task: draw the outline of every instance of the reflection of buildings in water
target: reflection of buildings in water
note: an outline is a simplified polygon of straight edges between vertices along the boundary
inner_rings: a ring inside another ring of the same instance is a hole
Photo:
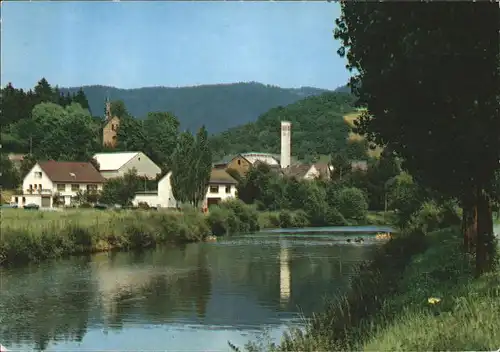
[[[280,300],[281,304],[285,304],[289,301],[291,292],[291,283],[290,260],[290,249],[285,242],[280,242],[280,253],[279,257],[280,261]]]
[[[101,302],[102,309],[106,321],[113,321],[117,311],[117,305],[121,298],[133,296],[134,293],[138,293],[141,289],[151,282],[156,273],[149,268],[125,266],[114,266],[109,259],[108,254],[105,253],[94,256],[95,261],[93,267],[94,274]]]

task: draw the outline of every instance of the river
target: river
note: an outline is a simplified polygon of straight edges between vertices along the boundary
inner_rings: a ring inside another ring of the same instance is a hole
[[[331,297],[347,290],[356,263],[369,259],[380,242],[368,239],[363,243],[348,243],[341,233],[285,233],[260,233],[221,239],[217,242],[188,244],[182,247],[163,247],[138,253],[106,253],[46,262],[21,268],[1,270],[0,323],[0,342],[10,350],[82,351],[97,350],[138,351],[156,350],[189,351],[228,351],[228,341],[240,346],[266,331],[277,343],[287,326],[303,325],[303,318],[322,309],[325,297]]]

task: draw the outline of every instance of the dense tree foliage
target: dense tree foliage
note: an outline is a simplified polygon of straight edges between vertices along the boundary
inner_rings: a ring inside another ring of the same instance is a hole
[[[464,209],[465,244],[469,247],[475,242],[468,235],[477,234],[476,258],[478,274],[492,267],[493,259],[491,204],[486,194],[498,166],[500,118],[499,50],[498,39],[499,24],[498,3],[456,3],[452,5],[441,3],[394,3],[342,2],[342,15],[337,21],[336,37],[344,43],[339,54],[346,54],[351,68],[357,71],[351,82],[359,104],[367,108],[358,126],[359,130],[378,144],[388,146],[404,159],[404,166],[422,185],[431,187],[446,195],[459,198]]]
[[[10,82],[1,90],[2,98],[0,101],[0,109],[2,112],[0,116],[2,147],[5,152],[9,152],[28,153],[31,149],[35,149],[37,140],[44,138],[39,136],[54,132],[51,130],[39,130],[39,126],[32,116],[33,109],[38,105],[42,103],[51,103],[52,105],[44,105],[45,107],[50,106],[44,113],[54,112],[57,117],[63,117],[64,113],[60,110],[54,110],[54,105],[65,108],[74,103],[78,103],[84,110],[88,110],[88,103],[85,94],[82,90],[76,90],[74,94],[64,93],[57,87],[52,88],[46,79],[42,78],[33,89],[26,92],[21,89],[16,89]],[[94,120],[92,129],[97,128],[98,122]],[[82,111],[77,113],[73,107],[69,111],[82,115]],[[36,111],[40,112],[41,108]]]
[[[9,159],[5,153],[0,153],[0,186],[6,189],[11,189],[16,188],[20,181],[20,175],[18,171],[14,167],[12,163]]]
[[[284,120],[292,122],[292,155],[302,160],[313,159],[321,155],[344,152],[351,159],[365,159],[367,147],[365,141],[348,143],[347,139],[350,128],[343,119],[346,114],[353,111],[354,99],[350,94],[342,93],[326,93],[318,96],[309,97],[287,106],[281,106],[273,108],[259,117],[256,122],[250,123],[230,129],[212,138],[212,145],[216,156],[221,157],[225,155],[253,151],[280,153],[280,121]]]
[[[259,210],[281,211],[285,210],[302,211],[307,219],[306,223],[314,226],[335,225],[342,225],[364,221],[368,210],[367,196],[362,190],[331,180],[301,180],[285,177],[273,171],[265,164],[260,164],[256,167],[251,169],[245,176],[241,178],[237,187],[238,197],[247,204],[255,204]],[[281,214],[281,221],[286,223],[285,214]]]
[[[287,89],[258,83],[257,82],[228,84],[208,85],[189,87],[153,87],[133,89],[121,89],[103,86],[86,86],[82,88],[89,101],[91,111],[100,113],[103,108],[103,97],[110,96],[112,100],[120,100],[124,102],[132,115],[141,119],[146,117],[150,111],[166,111],[180,117],[180,126],[182,130],[188,129],[195,132],[204,124],[210,133],[217,133],[239,125],[254,121],[260,115],[277,106],[285,106],[309,96],[321,94],[326,90],[307,87],[296,89]],[[76,94],[80,88],[67,88],[60,91]]]
[[[172,156],[171,171],[172,171],[171,184],[174,198],[180,203],[188,203],[197,208],[205,197],[208,187],[212,166],[212,155],[208,140],[207,130],[202,126],[195,137],[188,131],[183,132],[179,137],[176,147]]]
[[[137,176],[137,171],[134,169],[132,169],[122,177],[113,178],[107,181],[104,186],[99,198],[100,202],[105,204],[109,204],[130,205],[130,204],[134,197],[136,192],[140,189],[141,185],[141,178]]]

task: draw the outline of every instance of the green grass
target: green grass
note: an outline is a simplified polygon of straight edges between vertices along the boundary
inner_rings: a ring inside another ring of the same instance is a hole
[[[152,247],[159,243],[200,241],[210,234],[210,229],[204,215],[194,212],[173,213],[163,212],[131,211],[102,211],[85,209],[56,212],[28,211],[13,209],[3,209],[2,214],[0,242],[0,265],[18,264],[74,254],[96,252],[117,249],[128,249]]]
[[[362,267],[348,294],[327,305],[324,311],[313,317],[306,326],[305,331],[291,330],[284,336],[280,345],[274,346],[268,341],[259,341],[245,346],[248,351],[331,351],[335,350],[396,351],[469,350],[497,350],[500,346],[500,271],[493,272],[475,280],[473,275],[474,259],[460,250],[462,238],[459,230],[450,228],[423,235],[402,236],[388,242],[372,263]],[[428,304],[429,297],[441,298],[441,303],[434,305]]]

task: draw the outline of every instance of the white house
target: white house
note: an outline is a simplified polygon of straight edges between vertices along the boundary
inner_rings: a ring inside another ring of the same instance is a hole
[[[62,200],[64,205],[70,205],[73,196],[74,198],[78,191],[101,191],[105,180],[92,164],[87,162],[65,162],[48,161],[35,164],[25,177],[23,181],[22,190],[22,194],[12,196],[11,202],[15,203],[20,207],[28,204],[33,203],[45,208],[53,207],[54,197],[58,196]]]
[[[203,203],[203,206],[209,206],[231,198],[236,198],[236,187],[237,181],[228,174],[225,170],[219,169],[212,169],[207,194]],[[150,206],[161,208],[175,208],[177,205],[176,201],[173,195],[171,183],[171,172],[169,172],[158,183],[158,192],[137,192],[132,204],[136,206],[140,203],[146,203]]]
[[[102,176],[107,179],[122,176],[134,168],[136,169],[139,176],[144,176],[150,179],[155,179],[161,172],[160,167],[153,162],[148,156],[141,152],[112,152],[108,153],[96,153],[93,157],[98,162],[100,167],[99,170]]]

